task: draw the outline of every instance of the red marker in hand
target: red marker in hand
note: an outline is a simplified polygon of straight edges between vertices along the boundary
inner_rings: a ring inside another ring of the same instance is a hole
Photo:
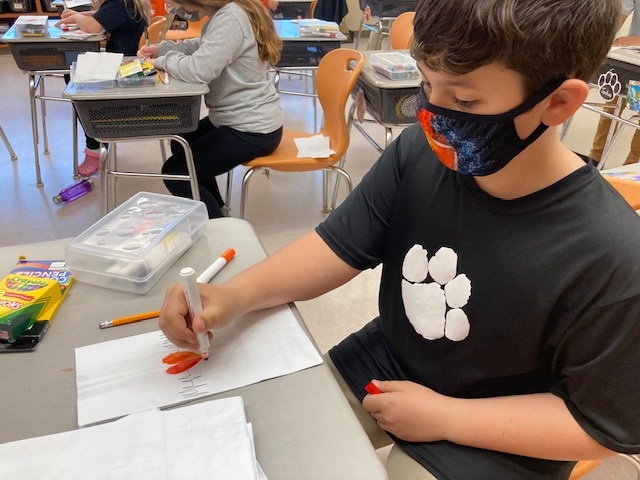
[[[370,394],[381,394],[382,392],[379,388],[374,385],[373,382],[370,382],[365,386],[365,390]]]

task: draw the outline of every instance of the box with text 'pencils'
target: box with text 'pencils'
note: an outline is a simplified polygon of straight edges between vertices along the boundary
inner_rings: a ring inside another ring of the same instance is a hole
[[[62,296],[60,285],[56,279],[33,278],[22,274],[9,274],[0,281],[0,341],[12,343],[35,322],[38,317],[52,307],[60,303]]]
[[[208,216],[204,203],[190,199],[155,193],[140,192],[108,214],[76,238],[66,247],[65,259],[76,281],[107,288],[141,294],[147,292],[176,260],[204,233]]]

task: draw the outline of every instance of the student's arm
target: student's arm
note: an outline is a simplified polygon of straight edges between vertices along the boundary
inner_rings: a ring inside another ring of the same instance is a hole
[[[89,33],[99,33],[104,30],[103,26],[91,16],[85,15],[81,12],[79,12],[62,19],[55,25],[69,25],[76,24],[80,30]]]
[[[245,313],[256,310],[284,304],[294,301],[311,299],[338,287],[356,276],[360,271],[350,266],[338,257],[315,232],[310,232],[289,244],[254,266],[240,273],[223,285],[201,285],[200,290],[203,302],[203,310],[200,316],[193,321],[193,329],[197,332],[219,328]],[[187,308],[182,287],[178,284],[169,288],[161,310],[159,324],[166,336],[176,345],[187,348],[192,348],[197,345],[195,333],[186,326]]]
[[[416,383],[400,381],[374,381],[383,394],[366,395],[362,406],[372,414],[382,428],[404,440],[427,442],[445,440],[461,445],[550,460],[574,460],[603,458],[616,453],[599,444],[583,430],[568,410],[563,400],[550,393],[531,394],[478,399],[462,399],[444,396]]]

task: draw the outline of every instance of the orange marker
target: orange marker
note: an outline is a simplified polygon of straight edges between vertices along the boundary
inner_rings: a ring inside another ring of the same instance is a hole
[[[204,271],[201,275],[197,277],[196,281],[199,283],[208,283],[230,260],[234,257],[236,252],[233,248],[229,248]]]

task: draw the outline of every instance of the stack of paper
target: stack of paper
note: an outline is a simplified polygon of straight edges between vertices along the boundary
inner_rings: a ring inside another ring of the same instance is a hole
[[[115,81],[122,59],[124,55],[120,53],[100,52],[87,52],[82,54],[78,55],[74,68],[71,73],[71,79],[73,83],[80,84],[84,84]]]
[[[301,20],[297,20],[301,37],[321,37],[336,38],[339,32],[339,27],[337,23],[318,19],[303,19]]]
[[[7,443],[0,445],[0,478],[13,479],[64,480],[126,480],[140,478],[176,480],[213,478],[241,480],[262,480],[266,478],[256,461],[251,426],[246,423],[242,397],[232,397],[167,411],[155,409],[133,414],[115,422],[63,433]]]

